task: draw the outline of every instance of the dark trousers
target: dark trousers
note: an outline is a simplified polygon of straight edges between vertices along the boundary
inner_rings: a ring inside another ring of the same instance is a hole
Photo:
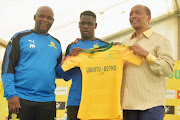
[[[154,107],[150,109],[145,110],[141,111],[143,110],[123,110],[123,120],[163,120],[164,116],[164,107],[162,106],[156,106],[158,107]]]
[[[55,120],[56,114],[56,105],[55,101],[51,102],[37,102],[21,99],[20,100],[21,109],[20,107],[19,112],[17,115],[17,118],[21,120]],[[11,113],[9,112],[8,120],[13,118],[11,118]]]
[[[67,120],[81,120],[77,118],[78,110],[79,110],[79,106],[68,106],[67,109]]]

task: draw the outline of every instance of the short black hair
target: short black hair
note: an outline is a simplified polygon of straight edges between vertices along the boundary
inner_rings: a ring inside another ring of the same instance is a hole
[[[151,16],[151,12],[149,8],[147,6],[143,6],[145,7],[145,10],[146,14]]]
[[[91,17],[95,18],[96,21],[96,16],[94,12],[88,10],[83,12],[80,14],[80,18],[82,15],[93,16]]]

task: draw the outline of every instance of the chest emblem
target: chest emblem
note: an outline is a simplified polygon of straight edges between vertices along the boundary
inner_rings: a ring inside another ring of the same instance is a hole
[[[107,55],[107,59],[106,57],[105,61],[114,60],[116,59],[114,58],[112,53],[111,52]]]
[[[54,47],[56,49],[58,48],[56,47],[54,42],[52,41],[51,41],[49,46],[52,47]]]
[[[93,45],[94,48],[98,48],[99,46],[97,43]]]

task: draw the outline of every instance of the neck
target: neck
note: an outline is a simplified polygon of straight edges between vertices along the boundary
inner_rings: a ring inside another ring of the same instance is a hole
[[[90,38],[84,37],[82,37],[81,40],[96,40],[97,38],[95,36]]]
[[[45,35],[49,35],[48,34],[47,32],[41,32],[35,29],[33,29],[36,33]]]
[[[135,29],[136,38],[139,38],[142,33],[149,29],[150,28],[146,28],[144,29]]]

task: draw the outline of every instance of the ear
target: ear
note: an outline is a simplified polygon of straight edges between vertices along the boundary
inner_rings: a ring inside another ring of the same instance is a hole
[[[36,15],[34,15],[34,21],[36,19]]]
[[[97,27],[97,23],[95,23],[95,30]]]
[[[148,15],[148,22],[149,24],[151,20],[151,16],[149,15]]]
[[[80,21],[79,23],[79,29],[80,27]]]
[[[54,18],[52,24],[53,24],[55,20]]]

